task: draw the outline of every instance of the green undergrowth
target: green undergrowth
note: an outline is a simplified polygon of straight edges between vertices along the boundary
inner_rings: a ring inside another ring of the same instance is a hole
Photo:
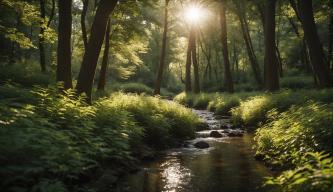
[[[223,93],[205,94],[207,93],[195,94],[188,94],[182,93],[176,96],[174,100],[184,105],[192,107],[204,109],[206,108],[219,114],[226,114],[231,113],[234,124],[244,125],[246,128],[253,127],[258,129],[255,130],[255,146],[257,158],[261,159],[271,167],[282,172],[276,177],[267,178],[266,185],[273,185],[277,192],[333,192],[333,144],[332,140],[333,136],[333,89],[314,90],[304,90],[284,90],[274,93],[262,93],[258,92],[229,94]]]
[[[278,112],[283,112],[287,110],[294,105],[300,105],[312,100],[312,101],[316,101],[326,103],[333,101],[333,89],[326,89],[322,90],[294,90],[296,91],[289,90],[285,90],[275,93],[262,93],[244,100],[240,102],[239,106],[234,108],[231,110],[233,122],[237,124],[242,124],[248,126],[256,126],[261,123],[263,123],[268,119],[267,116],[268,112],[274,109]]]
[[[24,65],[11,65],[1,66],[0,64],[0,84],[3,83],[7,82],[16,83],[26,87],[32,87],[36,85],[46,86],[50,84],[55,83],[55,76],[52,72],[42,73],[40,71],[39,66],[34,64]]]
[[[114,92],[118,92],[120,91],[126,93],[132,93],[141,94],[143,93],[147,95],[153,95],[154,93],[154,89],[146,85],[145,84],[132,82],[128,83],[116,83],[110,82],[110,84],[107,90],[110,91]],[[174,95],[174,93],[173,93],[168,90],[164,88],[161,88],[161,96],[164,97],[172,98]]]
[[[270,111],[269,116],[270,122],[262,126],[257,130],[255,138],[256,143],[255,147],[257,156],[261,158],[271,166],[285,171],[280,176],[271,178],[267,182],[267,184],[277,186],[280,191],[312,192],[323,191],[332,191],[333,187],[333,158],[332,160],[333,144],[332,140],[333,134],[333,104],[324,104],[316,102],[308,102],[308,103],[292,107],[284,113],[277,113],[277,111]]]
[[[242,92],[233,94],[223,93],[205,93],[195,94],[187,93],[183,92],[175,97],[174,100],[175,101],[186,106],[191,107],[198,109],[207,109],[214,112],[219,115],[229,115],[231,114],[231,110],[234,106],[235,107],[239,106],[240,102],[245,99],[257,93],[255,92]]]
[[[104,169],[111,169],[116,176],[125,170],[130,170],[138,160],[150,155],[156,151],[177,145],[181,140],[193,138],[196,126],[200,123],[197,117],[190,110],[175,103],[144,95],[115,93],[109,97],[98,99],[91,107],[83,102],[85,98],[76,96],[74,92],[70,90],[60,95],[56,88],[46,88],[34,87],[32,91],[11,85],[2,85],[0,89],[1,96],[0,103],[0,178],[1,176],[0,188],[5,191],[78,191],[87,190],[82,187],[84,182],[88,178],[99,178]]]

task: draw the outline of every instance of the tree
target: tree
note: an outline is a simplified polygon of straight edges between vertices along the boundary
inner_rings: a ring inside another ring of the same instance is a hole
[[[39,44],[40,62],[41,70],[42,72],[46,72],[46,65],[45,54],[44,37],[45,28],[44,24],[46,17],[45,4],[45,0],[40,0],[40,14],[41,20],[39,38]]]
[[[83,6],[81,15],[81,19],[80,21],[81,23],[82,37],[84,44],[84,48],[86,48],[88,43],[88,39],[87,35],[86,24],[85,25],[86,16],[89,4],[89,0],[82,0]]]
[[[265,23],[264,27],[265,27],[264,33],[265,43],[265,55],[264,59],[265,71],[265,89],[269,91],[275,91],[279,89],[279,72],[275,49],[275,12],[276,0],[266,0],[265,11]]]
[[[58,33],[58,39],[57,62],[57,70],[56,75],[58,83],[59,82],[63,82],[65,90],[66,89],[72,88],[71,62],[71,41],[72,19],[72,0],[58,0],[59,18]]]
[[[331,69],[332,72],[333,70],[333,58],[332,60],[333,56],[333,1],[330,1],[330,13],[329,30],[329,38],[328,55],[328,63]]]
[[[221,0],[220,13],[221,34],[222,45],[222,49],[224,62],[224,78],[226,90],[231,93],[234,91],[233,85],[232,74],[231,76],[230,66],[228,49],[227,38],[227,30],[226,11],[226,5],[225,0]]]
[[[185,92],[190,92],[192,91],[191,78],[191,70],[192,56],[192,51],[193,35],[192,31],[191,29],[188,42],[187,55],[186,59],[185,74]]]
[[[92,95],[92,89],[99,55],[105,34],[109,17],[113,11],[118,2],[117,0],[101,0],[98,5],[94,19],[91,29],[90,37],[84,55],[81,67],[78,78],[76,89],[79,94],[84,93],[86,94],[88,103],[91,103]]]
[[[102,64],[101,66],[99,78],[98,85],[97,89],[100,90],[105,90],[106,81],[107,69],[109,58],[110,39],[111,23],[110,18],[107,25],[107,28],[105,36],[104,50]]]
[[[240,25],[242,32],[248,55],[254,77],[258,85],[261,87],[263,83],[260,68],[254,51],[252,42],[251,37],[249,33],[248,23],[247,20],[245,10],[242,4],[243,2],[241,3],[236,3],[237,14],[240,22]]]
[[[191,30],[192,36],[191,51],[193,67],[194,77],[194,83],[193,92],[195,93],[199,93],[200,91],[200,86],[199,71],[197,55],[196,49],[197,51],[196,41],[197,43],[197,37],[196,39],[197,34],[194,26],[193,25]]]
[[[165,3],[165,8],[164,25],[164,29],[163,36],[161,53],[160,58],[158,70],[155,85],[154,95],[159,95],[160,93],[161,84],[163,77],[163,72],[165,63],[166,51],[167,38],[168,26],[168,5],[170,0],[166,0]]]
[[[306,41],[309,49],[309,53],[312,66],[317,78],[318,82],[317,82],[319,87],[332,87],[332,79],[328,65],[325,60],[325,57],[322,45],[321,44],[314,19],[312,3],[312,0],[297,0],[297,8],[301,21],[305,36]]]

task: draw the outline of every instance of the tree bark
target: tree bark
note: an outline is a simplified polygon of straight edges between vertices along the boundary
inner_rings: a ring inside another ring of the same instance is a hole
[[[199,71],[198,60],[197,55],[196,36],[196,31],[193,25],[191,31],[193,32],[191,32],[193,36],[192,37],[191,49],[192,55],[193,70],[194,74],[194,84],[193,91],[194,93],[198,93],[200,92],[200,88]]]
[[[156,79],[155,86],[154,94],[156,95],[160,95],[160,90],[163,77],[163,72],[165,64],[166,50],[167,39],[168,25],[168,5],[170,0],[166,0],[165,3],[165,8],[164,25],[164,30],[163,34],[162,47],[161,52],[159,65]]]
[[[106,80],[107,70],[109,58],[110,39],[110,35],[111,25],[110,18],[107,25],[107,28],[105,36],[104,50],[102,64],[101,66],[99,78],[98,85],[97,89],[101,91],[103,91],[105,90]]]
[[[191,29],[188,42],[187,55],[186,63],[185,74],[185,92],[189,93],[190,92],[192,91],[191,78],[191,71],[192,55],[191,57],[192,52],[191,50],[193,38],[192,30]]]
[[[269,91],[275,91],[279,89],[279,76],[278,67],[275,48],[275,12],[276,0],[266,0],[265,11],[265,28],[264,32],[265,40],[265,56],[264,60],[265,64],[265,89]]]
[[[63,82],[64,89],[67,89],[72,88],[71,62],[71,42],[72,20],[72,0],[58,0],[59,17],[58,34],[58,39],[57,62],[57,70],[56,74],[58,83],[59,82]]]
[[[312,0],[297,0],[297,6],[302,25],[304,32],[306,41],[309,49],[310,59],[313,66],[314,71],[317,77],[318,82],[318,86],[322,88],[327,87],[332,87],[332,78],[330,73],[328,64],[326,63],[323,48],[320,41],[314,19],[312,3]]]
[[[82,37],[85,49],[87,48],[88,40],[86,26],[85,22],[86,18],[87,10],[88,10],[89,0],[82,0],[83,4],[83,7],[81,15],[81,21],[80,21],[81,23]]]
[[[232,74],[231,76],[229,57],[228,51],[227,36],[227,30],[226,11],[226,7],[225,0],[221,0],[220,15],[221,32],[222,48],[224,63],[224,80],[225,86],[227,91],[231,93],[234,91],[233,85]]]
[[[260,69],[253,47],[251,37],[249,34],[248,24],[246,20],[246,16],[244,12],[243,13],[244,9],[239,4],[235,4],[237,5],[238,12],[237,14],[239,18],[242,32],[248,55],[251,66],[253,73],[255,79],[257,83],[261,88],[263,83],[263,82]]]
[[[52,7],[49,19],[47,25],[47,27],[51,27],[50,26],[55,14],[55,0],[52,0]]]
[[[330,67],[331,71],[333,71],[333,62],[332,58],[333,56],[333,3],[331,0],[331,6],[330,4],[331,12],[330,16],[329,31],[329,38],[328,55],[328,63]]]
[[[112,12],[117,4],[118,0],[101,0],[99,3],[94,20],[92,25],[90,38],[85,51],[81,67],[78,78],[76,89],[79,94],[84,93],[86,94],[88,103],[91,103],[92,95],[92,89],[99,55],[103,42],[105,35],[106,30],[109,17]]]
[[[40,0],[40,16],[42,20],[40,28],[39,39],[39,44],[40,62],[41,70],[43,73],[46,72],[46,65],[45,48],[44,44],[45,40],[44,37],[45,29],[44,24],[46,17],[45,4],[45,0]]]

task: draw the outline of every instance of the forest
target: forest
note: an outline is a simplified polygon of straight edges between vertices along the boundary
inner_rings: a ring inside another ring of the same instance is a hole
[[[0,191],[7,192],[277,192],[333,192],[333,0],[55,0],[0,0]]]

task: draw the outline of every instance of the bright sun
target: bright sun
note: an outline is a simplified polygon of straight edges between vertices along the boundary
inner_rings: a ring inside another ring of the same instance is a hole
[[[197,23],[201,20],[204,15],[204,12],[200,7],[196,6],[192,6],[188,8],[187,8],[185,12],[185,16],[187,21],[190,23]]]

